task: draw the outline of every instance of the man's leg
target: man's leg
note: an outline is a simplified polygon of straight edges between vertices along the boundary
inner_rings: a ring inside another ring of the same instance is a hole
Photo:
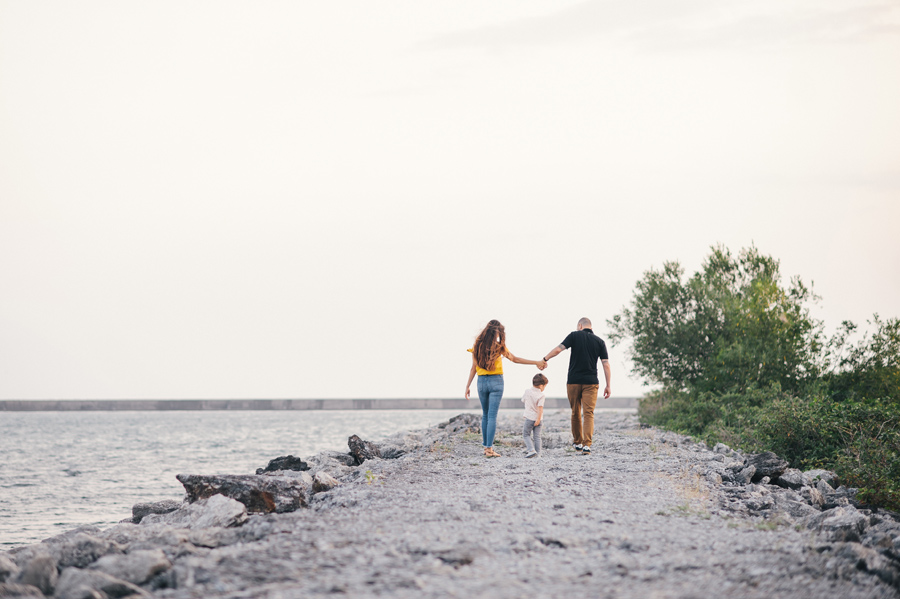
[[[578,384],[567,384],[567,394],[572,412],[571,423],[572,433],[575,445],[583,445],[582,422],[582,397],[581,395],[582,385]]]
[[[587,447],[591,447],[594,427],[594,411],[598,397],[599,385],[583,385],[581,399],[583,411],[583,424],[582,429],[583,445]]]

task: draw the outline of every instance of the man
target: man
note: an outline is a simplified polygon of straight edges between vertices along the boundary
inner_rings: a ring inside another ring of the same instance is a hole
[[[605,342],[593,333],[591,321],[587,318],[582,318],[578,321],[577,330],[570,333],[562,342],[543,358],[545,362],[567,349],[571,349],[568,371],[567,386],[567,393],[572,412],[571,424],[575,450],[590,455],[594,424],[593,415],[598,396],[599,384],[597,361],[601,360],[606,382],[603,394],[604,399],[610,398],[610,384],[611,374]]]

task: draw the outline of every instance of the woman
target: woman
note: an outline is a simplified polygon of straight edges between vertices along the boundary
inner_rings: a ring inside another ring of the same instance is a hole
[[[512,354],[505,345],[505,327],[498,320],[491,320],[477,337],[472,348],[468,350],[473,354],[471,367],[464,396],[469,400],[471,383],[477,373],[478,377],[477,388],[483,411],[481,427],[485,457],[500,457],[499,453],[495,452],[492,447],[496,429],[496,420],[504,388],[502,361],[502,356],[515,363],[536,365],[540,370],[546,367],[546,362],[522,359]]]

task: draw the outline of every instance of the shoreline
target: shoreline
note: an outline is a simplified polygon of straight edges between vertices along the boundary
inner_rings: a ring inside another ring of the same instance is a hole
[[[470,400],[450,398],[414,399],[250,399],[158,400],[0,400],[0,412],[61,411],[213,411],[232,410],[236,411],[291,410],[366,410],[457,409],[462,410],[478,408],[479,404],[476,397]],[[598,401],[598,409],[637,409],[637,397],[620,397]],[[568,409],[568,399],[559,397],[546,399],[546,409]],[[521,408],[521,400],[515,396],[502,399],[501,409]]]
[[[530,460],[522,457],[521,414],[501,414],[495,446],[504,457],[486,460],[481,454],[480,417],[466,413],[432,428],[397,434],[372,444],[357,439],[354,454],[330,451],[304,458],[305,470],[209,479],[204,484],[232,485],[228,496],[243,497],[235,482],[270,484],[273,513],[247,512],[246,504],[214,494],[205,499],[193,476],[178,476],[194,494],[194,503],[141,508],[152,514],[102,530],[86,527],[0,555],[0,579],[52,583],[57,597],[65,599],[87,589],[100,595],[183,599],[198,597],[293,599],[341,594],[354,597],[539,596],[555,594],[626,599],[720,596],[772,598],[835,596],[894,598],[900,596],[900,570],[892,552],[900,548],[900,525],[886,513],[852,505],[852,494],[817,482],[826,503],[804,502],[802,490],[814,488],[801,480],[798,492],[751,478],[747,457],[720,445],[713,450],[679,435],[639,426],[635,414],[604,412],[597,417],[593,456],[580,456],[571,451],[567,409],[546,412],[543,456]]]

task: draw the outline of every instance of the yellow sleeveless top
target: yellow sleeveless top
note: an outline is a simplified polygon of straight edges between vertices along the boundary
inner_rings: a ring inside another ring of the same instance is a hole
[[[479,375],[502,375],[503,373],[502,361],[503,353],[498,357],[494,365],[493,369],[489,370],[482,368],[476,364],[476,373]],[[474,354],[474,348],[469,348],[467,351]]]

